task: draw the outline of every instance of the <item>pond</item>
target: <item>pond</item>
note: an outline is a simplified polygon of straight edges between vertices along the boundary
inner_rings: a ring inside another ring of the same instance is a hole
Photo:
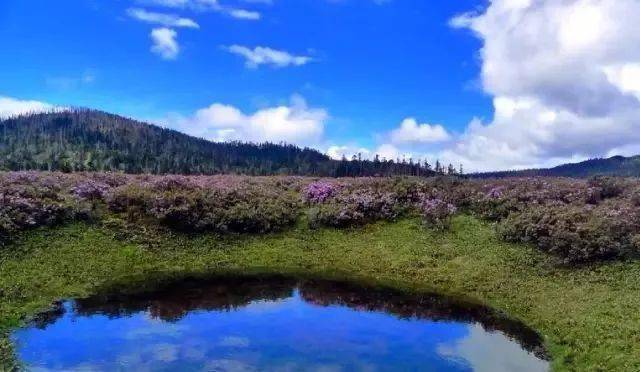
[[[104,295],[57,303],[54,309],[35,318],[28,327],[15,331],[12,336],[18,356],[29,370],[136,371],[389,371],[546,371],[549,367],[540,336],[523,325],[483,306],[437,295],[410,295],[386,288],[369,287],[335,281],[263,277],[221,277],[205,279],[185,279],[160,286],[153,291]]]

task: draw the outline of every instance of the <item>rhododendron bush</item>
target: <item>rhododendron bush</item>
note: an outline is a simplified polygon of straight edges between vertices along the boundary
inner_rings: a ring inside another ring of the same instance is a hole
[[[40,226],[48,226],[73,220],[104,221],[117,219],[136,224],[149,223],[184,232],[265,233],[283,229],[296,223],[303,215],[310,226],[350,227],[381,220],[391,221],[406,216],[422,216],[427,226],[446,229],[455,213],[468,213],[496,223],[498,233],[506,240],[529,243],[568,262],[577,262],[637,256],[640,251],[640,180],[602,177],[585,180],[542,178],[492,180],[470,180],[442,177],[424,179],[414,178],[360,178],[322,179],[299,177],[192,176],[162,176],[89,173],[10,172],[0,174],[0,243],[5,242],[23,230]]]
[[[451,203],[446,202],[438,198],[428,198],[422,201],[421,208],[423,217],[426,222],[438,228],[443,229],[449,227],[451,218],[456,212],[457,208]]]

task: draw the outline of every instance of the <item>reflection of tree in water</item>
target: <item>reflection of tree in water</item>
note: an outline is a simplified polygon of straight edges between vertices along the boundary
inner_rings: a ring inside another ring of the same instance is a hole
[[[372,311],[388,313],[403,319],[418,319],[436,321],[450,321],[468,323],[479,323],[487,331],[499,331],[511,339],[517,342],[526,350],[533,353],[539,358],[549,360],[548,355],[543,345],[543,339],[538,333],[519,321],[510,319],[496,310],[471,302],[435,294],[424,294],[420,295],[404,293],[400,291],[387,288],[365,288],[355,284],[344,282],[320,280],[311,280],[300,283],[300,295],[306,302],[321,306],[340,305],[360,311]]]
[[[321,280],[300,280],[278,276],[261,276],[229,277],[225,276],[206,279],[186,279],[159,286],[154,289],[138,293],[120,293],[95,296],[74,301],[74,311],[81,316],[100,314],[115,318],[146,311],[154,318],[170,322],[178,321],[188,313],[196,310],[229,311],[245,306],[254,301],[275,301],[291,297],[295,288],[299,288],[302,299],[309,303],[320,306],[339,305],[362,311],[373,311],[384,312],[405,319],[417,319],[439,321],[450,321],[481,324],[486,331],[499,331],[542,359],[548,359],[541,336],[518,321],[510,319],[495,310],[471,302],[433,294],[412,295],[388,288],[368,287],[344,282]],[[52,311],[41,315],[34,319],[35,326],[42,328],[53,323],[64,314],[64,303],[59,303]]]
[[[295,286],[296,280],[274,277],[221,277],[203,280],[189,279],[179,281],[152,291],[135,294],[121,294],[96,296],[75,301],[75,310],[80,315],[90,315],[98,313],[112,317],[124,316],[144,311],[148,311],[153,318],[171,322],[178,321],[188,313],[197,310],[222,311],[228,311],[245,306],[256,300],[274,301],[291,297]]]

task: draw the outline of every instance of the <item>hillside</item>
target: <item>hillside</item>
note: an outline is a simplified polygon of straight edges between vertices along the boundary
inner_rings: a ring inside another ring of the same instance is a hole
[[[592,159],[577,163],[565,164],[551,168],[541,169],[531,169],[515,171],[506,171],[481,173],[470,175],[475,178],[492,178],[515,177],[531,177],[544,176],[565,177],[584,178],[599,175],[634,177],[640,177],[640,155],[631,157],[616,156],[608,158],[602,158]]]
[[[276,174],[322,176],[424,175],[433,173],[413,164],[373,161],[336,161],[315,150],[291,145],[270,143],[256,144],[236,142],[217,143],[187,135],[183,133],[100,111],[90,109],[25,115],[0,121],[0,170],[92,171],[117,171],[129,173],[176,174],[212,174],[229,173],[255,175],[272,175]]]

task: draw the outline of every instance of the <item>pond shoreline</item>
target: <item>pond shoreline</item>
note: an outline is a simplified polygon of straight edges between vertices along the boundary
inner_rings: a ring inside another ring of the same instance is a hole
[[[529,371],[547,371],[549,359],[540,335],[520,322],[506,317],[503,313],[472,302],[437,294],[401,292],[393,288],[342,281],[272,275],[227,274],[200,277],[166,278],[159,276],[149,280],[144,288],[126,282],[114,287],[116,292],[99,292],[94,296],[60,302],[50,311],[37,315],[25,328],[13,331],[17,352],[27,365],[53,369],[72,369],[78,365],[90,365],[101,370],[113,370],[115,361],[127,359],[126,370],[144,369],[199,370],[212,363],[222,363],[221,358],[257,370],[276,368],[283,363],[295,363],[300,367],[309,368],[320,363],[338,366],[343,370],[353,370],[357,365],[383,367],[391,365],[398,370],[415,370],[429,362],[441,370],[464,370],[488,363],[497,371],[509,371],[516,367]],[[162,350],[171,350],[170,358],[165,360],[158,344]],[[200,350],[195,357],[193,346],[196,339]]]
[[[472,299],[497,309],[541,332],[545,337],[555,370],[571,370],[605,366],[610,370],[629,370],[640,364],[640,356],[634,356],[633,335],[640,325],[622,316],[638,308],[638,291],[627,276],[639,274],[640,266],[635,262],[621,262],[571,269],[556,266],[547,256],[524,246],[501,242],[488,224],[467,216],[454,218],[452,230],[443,234],[425,230],[419,221],[410,219],[392,223],[377,223],[357,229],[342,230],[324,229],[312,231],[300,226],[291,231],[260,236],[221,238],[207,234],[196,236],[166,234],[154,249],[116,239],[111,231],[95,225],[75,224],[51,230],[39,230],[28,233],[16,243],[19,252],[4,256],[0,266],[7,275],[0,277],[0,288],[6,300],[0,307],[0,325],[6,331],[19,325],[57,299],[89,296],[125,280],[131,283],[145,281],[157,273],[168,276],[203,275],[226,273],[264,273],[308,276],[371,283],[410,292],[432,291]],[[620,296],[612,299],[611,288],[617,289]],[[606,310],[608,317],[600,316]]]

